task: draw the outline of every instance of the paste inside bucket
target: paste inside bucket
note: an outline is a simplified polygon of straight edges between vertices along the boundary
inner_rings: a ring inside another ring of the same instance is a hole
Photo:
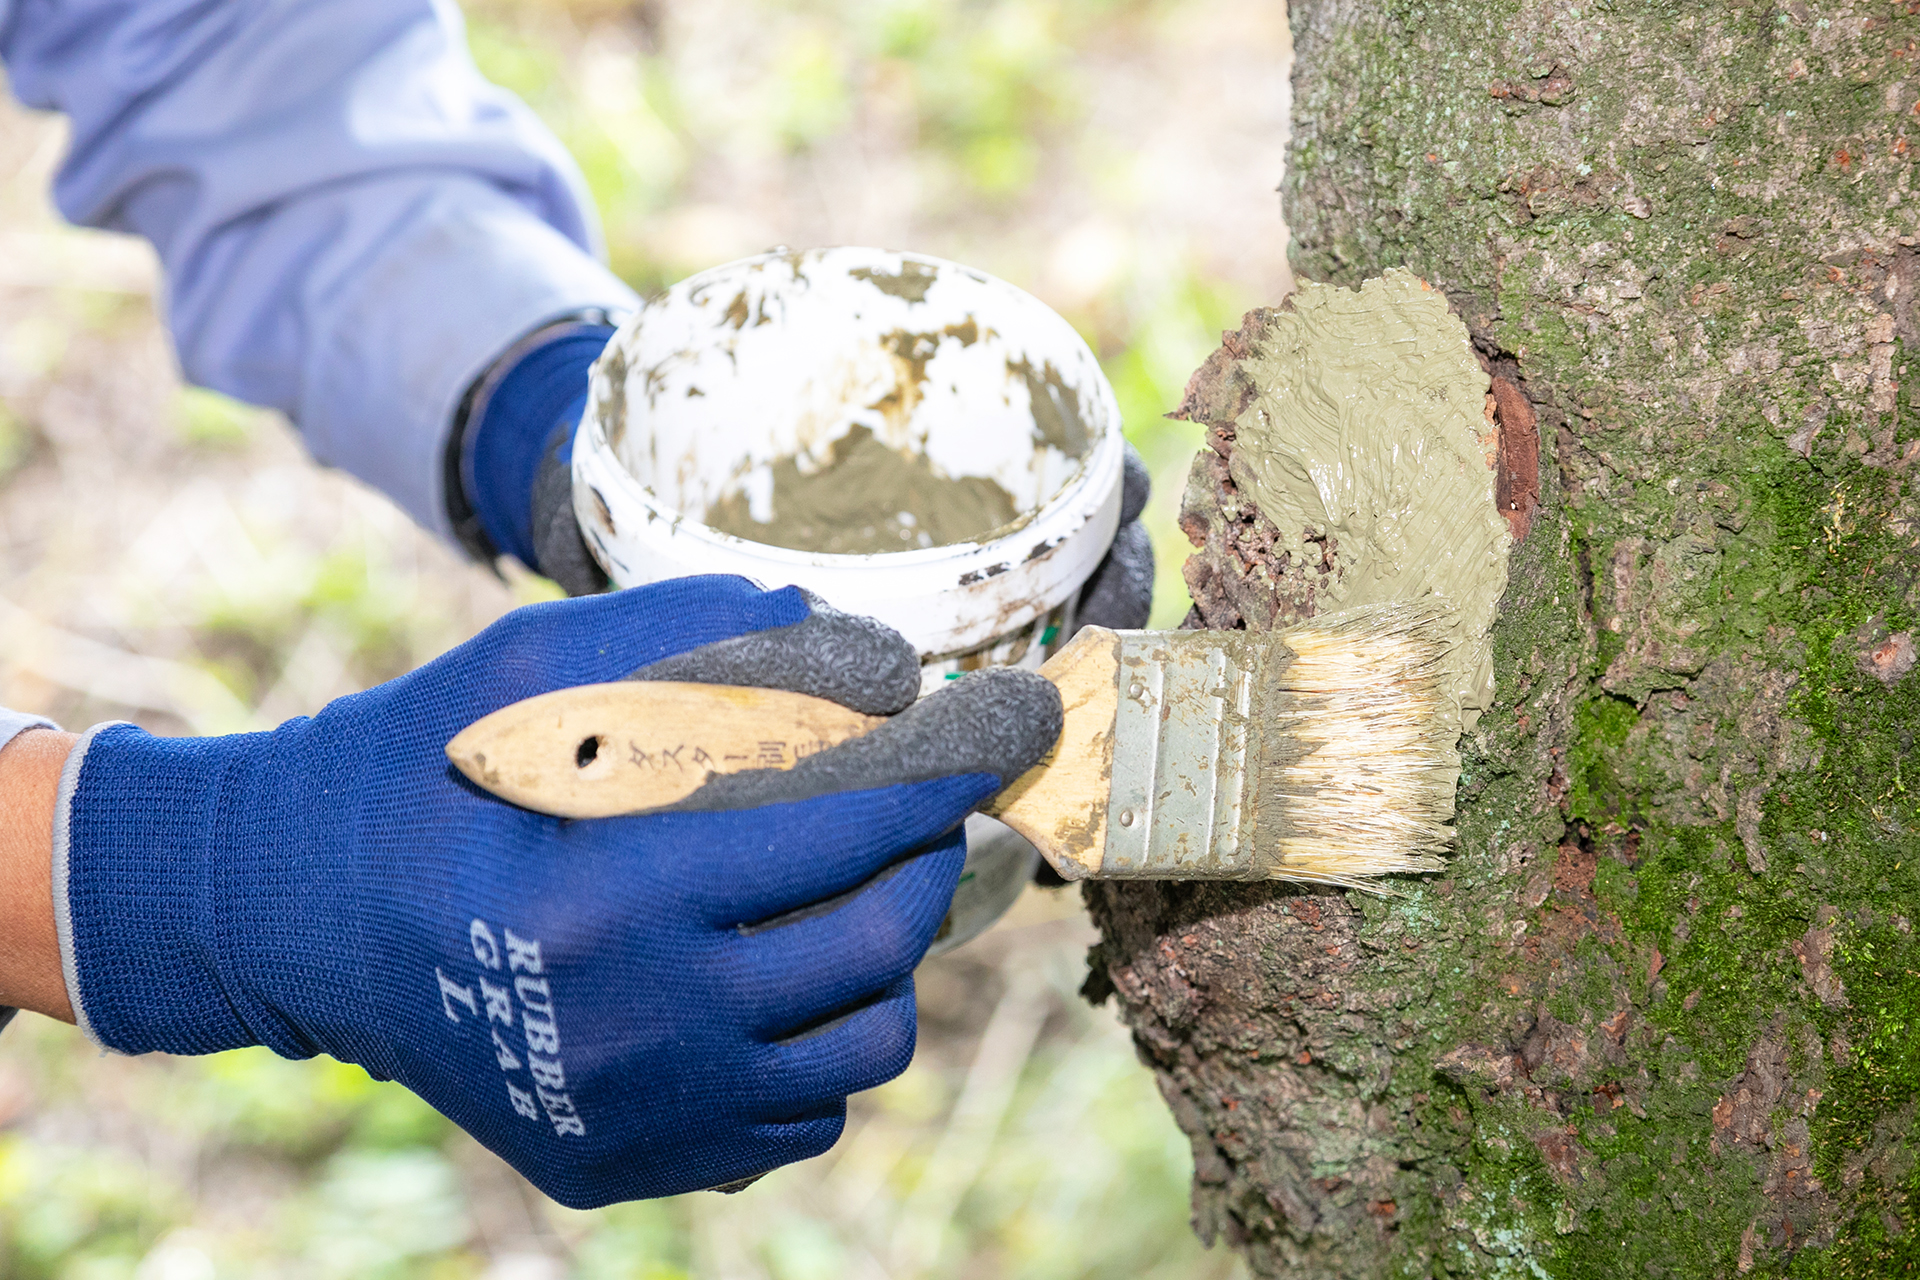
[[[771,520],[754,520],[748,495],[737,491],[708,506],[703,522],[715,530],[758,543],[808,552],[846,555],[886,553],[949,545],[972,539],[1012,521],[1018,512],[1013,497],[996,481],[981,476],[941,477],[923,453],[906,453],[884,445],[867,426],[857,424],[832,445],[829,460],[811,471],[803,471],[797,454],[772,461]]]

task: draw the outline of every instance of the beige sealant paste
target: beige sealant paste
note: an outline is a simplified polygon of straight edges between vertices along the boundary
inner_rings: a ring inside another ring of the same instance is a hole
[[[979,536],[1013,520],[1017,513],[1013,498],[993,479],[973,476],[948,477],[938,474],[924,453],[905,452],[883,444],[867,426],[857,424],[832,445],[827,463],[810,472],[803,469],[799,455],[788,455],[772,463],[771,520],[754,520],[747,495],[738,491],[709,506],[703,520],[711,528],[760,543],[804,551],[837,554],[871,554],[949,545]]]
[[[1470,728],[1492,701],[1494,684],[1489,633],[1506,581],[1510,533],[1495,504],[1493,460],[1497,441],[1486,408],[1489,380],[1471,351],[1468,334],[1440,294],[1406,270],[1394,270],[1353,290],[1302,281],[1242,366],[1262,391],[1237,420],[1231,477],[1280,531],[1280,548],[1317,561],[1322,551],[1309,540],[1331,540],[1336,572],[1316,611],[1437,596],[1449,606],[1451,635],[1444,692],[1459,729]]]
[[[1021,511],[1013,495],[989,476],[947,475],[921,450],[900,447],[878,437],[870,426],[857,422],[824,450],[802,450],[771,461],[768,496],[758,505],[744,488],[733,490],[707,506],[701,518],[708,527],[762,544],[815,553],[864,555],[947,546],[992,534],[1014,522]],[[890,356],[895,379],[866,408],[885,422],[890,436],[912,438],[914,411],[926,395],[929,365],[947,342],[969,349],[981,339],[981,330],[972,317],[937,332],[893,331],[880,340]],[[1034,446],[1074,460],[1085,457],[1091,440],[1077,391],[1050,361],[1005,360],[1006,379],[1024,384]],[[851,273],[887,295],[922,302],[933,273],[910,262],[894,275],[863,269]],[[747,312],[744,290],[728,314]],[[755,514],[756,504],[768,511],[764,520]]]

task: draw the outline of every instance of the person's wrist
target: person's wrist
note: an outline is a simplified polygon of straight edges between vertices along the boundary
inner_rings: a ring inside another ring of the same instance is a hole
[[[507,349],[469,389],[456,416],[447,451],[446,495],[450,522],[466,550],[485,563],[504,552],[539,570],[539,539],[534,531],[533,492],[542,457],[550,451],[557,433],[568,433],[560,446],[563,455],[570,455],[571,431],[585,407],[589,370],[615,329],[615,317],[594,309],[542,325]]]
[[[0,750],[0,1007],[27,1009],[71,1023],[73,1016],[64,979],[52,897],[52,831],[62,769],[78,735],[38,727],[18,734]]]

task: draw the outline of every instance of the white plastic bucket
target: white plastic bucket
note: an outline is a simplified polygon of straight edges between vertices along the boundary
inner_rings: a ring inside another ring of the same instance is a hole
[[[919,647],[928,689],[953,672],[985,665],[1037,666],[1071,630],[1071,603],[1112,542],[1120,510],[1123,443],[1119,408],[1092,352],[1062,317],[1022,290],[972,269],[931,257],[862,248],[770,253],[717,267],[681,282],[623,324],[596,365],[573,456],[576,512],[593,553],[619,588],[690,574],[739,573],[771,587],[800,584],[841,609],[879,618]],[[799,456],[803,471],[858,425],[896,449],[924,455],[938,475],[991,477],[1015,500],[1015,520],[958,543],[863,556],[806,552],[744,540],[702,523],[713,502],[741,493],[757,508],[767,502],[775,460]]]

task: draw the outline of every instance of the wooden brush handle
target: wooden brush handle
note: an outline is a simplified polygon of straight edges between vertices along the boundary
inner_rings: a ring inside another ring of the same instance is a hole
[[[447,757],[476,786],[525,808],[558,817],[585,818],[635,813],[670,805],[688,796],[712,775],[762,768],[790,769],[802,759],[864,733],[884,721],[818,698],[779,690],[688,683],[629,681],[567,688],[515,703],[475,722],[446,744]],[[1066,713],[1062,737],[1046,758],[982,807],[1032,842],[1065,878],[1080,879],[1098,868],[1104,841],[1117,687],[1117,636],[1090,626],[1044,665],[1040,672],[1060,688]]]
[[[524,808],[559,817],[580,818],[614,816],[660,808],[686,798],[712,775],[762,768],[792,768],[800,759],[864,733],[882,721],[826,700],[780,690],[689,683],[628,681],[566,688],[511,704],[472,724],[446,744],[448,759],[477,786]]]

